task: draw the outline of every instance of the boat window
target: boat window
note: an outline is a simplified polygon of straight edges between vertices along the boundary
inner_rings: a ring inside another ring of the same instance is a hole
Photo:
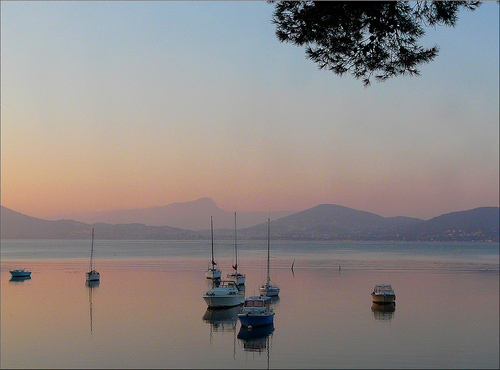
[[[253,301],[245,301],[245,307],[253,307]]]
[[[263,307],[263,302],[261,301],[254,301],[254,306],[257,307]]]

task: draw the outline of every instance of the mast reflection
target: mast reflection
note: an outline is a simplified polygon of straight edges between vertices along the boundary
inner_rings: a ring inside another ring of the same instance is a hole
[[[89,296],[89,300],[90,320],[90,333],[92,336],[93,324],[92,308],[93,302],[93,289],[98,287],[100,282],[99,280],[97,281],[86,281],[86,283],[85,283],[88,288]]]
[[[242,308],[238,306],[234,307],[222,309],[211,309],[207,308],[202,318],[204,321],[210,325],[210,344],[212,344],[213,338],[213,332],[233,332],[233,358],[236,358],[236,329],[238,318],[237,316],[241,309]]]

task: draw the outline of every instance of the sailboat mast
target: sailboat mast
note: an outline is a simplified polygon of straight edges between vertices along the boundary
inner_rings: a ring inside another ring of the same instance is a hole
[[[269,285],[270,281],[270,219],[268,219],[268,250],[267,267],[267,282]]]
[[[213,270],[215,265],[214,256],[214,247],[213,230],[213,218],[211,215],[211,245],[212,261],[212,268]]]
[[[236,217],[236,211],[235,214],[235,269],[236,275],[238,272],[238,260],[237,243],[237,234]]]
[[[91,250],[90,265],[90,271],[94,270],[93,269],[93,263],[92,265],[93,259],[93,250],[94,234],[94,228],[92,228],[91,246]]]

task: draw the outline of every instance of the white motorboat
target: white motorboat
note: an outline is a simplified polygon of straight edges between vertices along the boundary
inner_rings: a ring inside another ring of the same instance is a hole
[[[203,298],[207,304],[210,309],[226,308],[242,305],[245,299],[244,292],[240,292],[235,282],[231,281],[221,280],[220,284],[214,285],[214,287],[203,295]]]
[[[395,303],[395,299],[396,299],[395,293],[391,285],[387,284],[376,284],[371,294],[372,296],[372,301],[375,303],[382,304]]]
[[[245,284],[246,279],[245,275],[238,272],[238,258],[237,241],[237,237],[236,216],[236,211],[235,214],[235,231],[234,246],[235,260],[235,264],[231,266],[235,271],[232,273],[227,275],[227,278],[231,279],[235,281],[237,285],[241,285]]]
[[[91,252],[90,263],[90,267],[88,272],[86,272],[86,281],[100,281],[100,273],[95,270],[93,266],[93,257],[94,237],[94,228],[92,228],[92,233]]]
[[[251,329],[256,327],[269,325],[273,323],[275,313],[270,308],[268,303],[270,299],[269,297],[257,296],[246,298],[243,306],[240,313],[238,314],[238,318],[243,326]]]
[[[270,219],[268,219],[268,245],[267,268],[267,278],[266,283],[262,285],[259,289],[259,295],[262,296],[275,297],[279,295],[280,289],[278,286],[271,283],[270,274]]]
[[[11,276],[14,277],[27,277],[31,276],[31,271],[29,271],[25,269],[13,269],[15,270],[10,270]]]
[[[217,280],[221,279],[222,274],[221,270],[215,267],[217,264],[214,259],[214,248],[213,227],[213,219],[211,216],[211,263],[212,267],[207,269],[206,274],[206,278],[208,279]]]

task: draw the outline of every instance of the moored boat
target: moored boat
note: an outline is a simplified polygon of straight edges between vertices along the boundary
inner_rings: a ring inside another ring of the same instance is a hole
[[[238,315],[238,319],[239,319],[243,327],[249,328],[249,329],[257,327],[265,326],[269,325],[273,323],[275,314],[269,306],[269,298],[261,296],[256,296],[252,297],[246,298],[243,306],[241,311]]]
[[[268,218],[268,241],[267,268],[267,278],[266,283],[262,285],[259,289],[259,292],[260,296],[275,297],[279,295],[280,289],[277,285],[273,285],[271,282],[270,275],[270,221]]]
[[[29,271],[25,269],[13,269],[15,270],[10,270],[11,276],[14,277],[27,277],[31,276],[31,271]]]
[[[214,285],[212,289],[208,290],[203,296],[203,298],[207,304],[208,308],[214,309],[234,307],[243,304],[244,300],[244,293],[240,292],[235,282],[231,281],[221,280],[219,285]]]
[[[94,240],[94,228],[92,228],[92,235],[91,250],[90,265],[89,270],[86,274],[86,281],[90,282],[91,281],[100,281],[100,273],[95,270],[93,266],[93,260]]]
[[[396,299],[394,290],[390,284],[376,284],[371,294],[372,296],[372,301],[375,303],[382,304],[395,303],[395,299]]]

